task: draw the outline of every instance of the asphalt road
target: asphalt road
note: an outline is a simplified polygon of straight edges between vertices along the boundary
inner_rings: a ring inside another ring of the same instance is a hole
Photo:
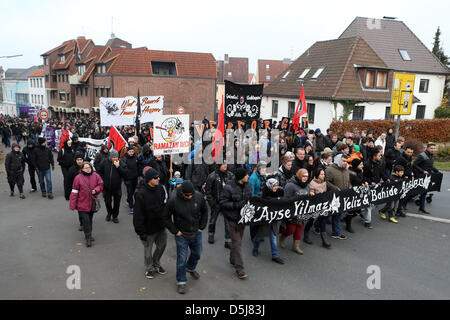
[[[186,295],[176,294],[175,266],[176,254],[174,238],[169,234],[167,248],[163,256],[162,262],[168,273],[149,280],[144,277],[143,248],[133,229],[132,218],[127,209],[124,195],[118,224],[105,221],[105,207],[94,216],[93,234],[96,239],[92,248],[85,248],[83,233],[78,231],[78,215],[71,212],[63,196],[61,171],[58,165],[52,174],[55,198],[51,200],[41,197],[40,191],[29,195],[30,184],[27,175],[25,187],[27,199],[22,200],[17,196],[10,198],[5,172],[0,173],[0,299],[224,299],[228,300],[257,299],[450,299],[450,224],[408,217],[400,219],[399,225],[388,223],[375,216],[373,220],[374,230],[365,230],[358,218],[354,219],[355,234],[348,235],[348,240],[331,239],[332,250],[321,248],[319,237],[312,233],[313,245],[301,244],[304,254],[300,256],[287,249],[280,249],[280,256],[285,259],[286,265],[278,265],[270,260],[269,240],[262,243],[259,257],[252,257],[248,228],[245,232],[243,248],[244,263],[249,277],[243,281],[236,278],[228,262],[229,252],[223,245],[223,222],[220,217],[217,227],[216,242],[213,246],[207,243],[207,233],[203,237],[203,253],[197,269],[202,279],[195,281],[188,276],[188,291]],[[433,202],[426,207],[436,217],[450,219],[448,207],[450,203],[450,174],[445,172],[442,193],[436,193]],[[81,271],[81,289],[69,290],[66,285],[68,267],[74,265],[79,266]],[[366,282],[369,276],[366,269],[372,265],[380,266],[381,275],[381,289],[368,290]],[[417,207],[411,202],[408,211],[417,214]]]

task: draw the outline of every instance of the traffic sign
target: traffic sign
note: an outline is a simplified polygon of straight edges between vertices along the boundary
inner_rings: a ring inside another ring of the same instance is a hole
[[[181,106],[179,107],[178,107],[177,111],[178,109],[178,114],[184,114],[184,110],[185,111],[183,107]]]
[[[49,114],[47,110],[41,110],[39,113],[39,118],[44,121],[48,120],[49,116]]]
[[[394,81],[392,93],[391,106],[391,115],[410,115],[413,101],[414,84],[415,80],[415,74],[398,73],[394,73]]]

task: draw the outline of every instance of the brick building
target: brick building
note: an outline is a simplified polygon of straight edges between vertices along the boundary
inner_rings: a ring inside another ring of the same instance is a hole
[[[270,60],[258,59],[258,64],[257,68],[256,81],[259,84],[264,84],[264,88],[272,81],[278,77],[278,75],[288,68],[292,62],[290,59],[278,60]]]
[[[99,113],[99,97],[115,97],[136,96],[139,88],[141,96],[164,95],[164,114],[171,114],[176,113],[178,107],[183,106],[186,114],[190,114],[192,119],[201,120],[205,114],[211,119],[214,113],[216,86],[216,61],[212,54],[184,52],[149,50],[145,47],[141,48],[132,48],[132,44],[117,38],[110,39],[105,46],[96,46],[92,40],[86,40],[83,36],[74,40],[70,40],[43,55],[46,74],[46,87],[50,94],[49,109],[53,111],[56,116],[65,117],[69,116],[82,117]]]

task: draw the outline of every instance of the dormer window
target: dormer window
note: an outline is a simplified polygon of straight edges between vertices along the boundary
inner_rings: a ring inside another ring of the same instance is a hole
[[[312,77],[312,79],[317,79],[323,71],[324,70],[323,66],[322,68],[319,68]]]
[[[176,76],[177,72],[175,62],[162,62],[152,61],[151,63],[152,69],[152,73],[155,75],[172,75]]]
[[[65,62],[65,55],[61,55],[60,58],[60,62],[63,63]]]
[[[387,71],[383,71],[371,69],[365,71],[365,76],[361,78],[365,79],[364,80],[364,87],[370,89],[386,89],[387,87],[387,79],[388,73]]]
[[[104,64],[100,64],[102,65],[98,65],[97,68],[97,73],[100,74],[105,74],[106,72],[106,65]]]
[[[80,76],[84,74],[85,70],[85,65],[83,64],[84,65],[79,65],[78,68],[78,75],[80,75]]]
[[[287,79],[285,78],[289,75],[290,71],[287,71],[282,78],[285,79]]]

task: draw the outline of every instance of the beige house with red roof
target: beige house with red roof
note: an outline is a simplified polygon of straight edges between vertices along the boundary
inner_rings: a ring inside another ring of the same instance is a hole
[[[53,111],[57,116],[64,117],[70,116],[83,117],[99,111],[99,97],[115,97],[136,96],[139,88],[141,96],[161,95],[165,97],[164,114],[175,114],[178,107],[183,106],[186,114],[190,114],[192,119],[202,119],[205,113],[211,120],[214,114],[216,86],[216,61],[211,53],[202,53],[149,50],[145,47],[141,48],[132,48],[131,44],[118,38],[110,39],[106,46],[96,46],[92,41],[80,37],[76,40],[66,41],[60,46],[43,54],[46,76],[46,89],[51,92],[49,109]]]

